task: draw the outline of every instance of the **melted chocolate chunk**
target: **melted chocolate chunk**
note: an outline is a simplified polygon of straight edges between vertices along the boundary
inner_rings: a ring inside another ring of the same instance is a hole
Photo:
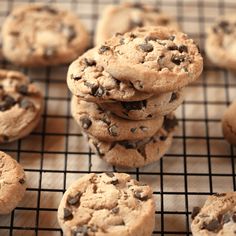
[[[79,80],[83,78],[79,76],[74,76],[72,73],[70,77],[73,81],[74,80],[78,81]]]
[[[113,125],[108,128],[109,133],[113,136],[118,136],[118,127],[115,125]]]
[[[178,49],[180,53],[184,52],[188,53],[188,49],[187,46],[183,45],[180,45],[178,48]]]
[[[3,100],[0,104],[0,111],[4,111],[8,110],[13,106],[17,103],[16,102],[14,98],[8,95],[7,95],[3,97]]]
[[[96,66],[96,61],[92,59],[86,58],[84,58],[84,64],[85,62],[86,66],[90,67],[88,66]]]
[[[56,53],[56,49],[53,47],[47,47],[44,49],[43,56],[45,59],[49,59],[53,57]]]
[[[25,179],[21,178],[20,180],[19,178],[19,183],[23,185],[25,183]]]
[[[165,116],[163,125],[164,129],[168,132],[172,130],[174,127],[178,125],[178,122],[176,118],[177,117],[169,118]]]
[[[153,51],[153,47],[152,44],[148,43],[143,43],[145,44],[140,44],[139,47],[145,52],[149,52]]]
[[[222,226],[217,219],[213,219],[208,223],[204,222],[202,228],[203,229],[205,229],[212,232],[218,232],[222,227]]]
[[[176,100],[178,97],[176,92],[173,92],[171,96],[171,98],[169,102],[170,103]]]
[[[61,29],[62,32],[66,35],[68,42],[71,42],[75,37],[76,39],[77,34],[73,25],[66,25],[62,24]]]
[[[83,129],[90,129],[88,128],[92,125],[92,121],[87,117],[81,117],[80,120],[81,125]]]
[[[110,183],[114,185],[117,185],[119,182],[120,181],[116,178],[110,181]]]
[[[183,55],[173,55],[171,59],[171,60],[174,64],[178,65],[182,64],[180,63],[185,61],[185,56]]]
[[[110,50],[110,47],[105,45],[103,45],[99,48],[98,53],[101,54],[102,54],[107,51]]]
[[[64,215],[63,216],[64,220],[71,220],[73,217],[72,211],[70,209],[66,208],[64,208]]]
[[[30,108],[34,109],[35,105],[34,107],[33,101],[32,103],[28,98],[23,98],[22,100],[21,98],[19,105],[21,108],[26,109],[26,110]]]
[[[148,101],[144,100],[142,101],[126,102],[121,102],[122,107],[126,110],[128,111],[133,110],[143,110],[141,109],[146,108],[147,102]]]
[[[192,220],[197,216],[201,209],[200,207],[194,207],[192,211],[191,218]]]
[[[28,86],[26,85],[21,85],[16,88],[17,92],[21,93],[23,95],[27,95],[28,93]]]
[[[82,195],[81,191],[80,193],[79,191],[77,194],[73,196],[69,195],[68,195],[67,199],[67,203],[70,205],[75,205],[79,203],[80,199],[80,198]]]
[[[138,129],[136,128],[132,128],[129,130],[133,133],[136,133],[134,132]]]
[[[91,91],[93,96],[97,97],[101,97],[103,94],[104,96],[105,90],[102,86],[94,86]]]
[[[142,201],[147,201],[149,197],[148,196],[148,195],[143,194],[145,195],[142,194],[143,192],[139,190],[135,190],[137,191],[134,191],[134,197]]]
[[[56,9],[51,7],[47,5],[45,5],[43,6],[38,8],[37,11],[45,11],[51,14],[57,14],[58,12]]]
[[[177,45],[170,45],[166,48],[169,50],[178,50],[179,49]]]

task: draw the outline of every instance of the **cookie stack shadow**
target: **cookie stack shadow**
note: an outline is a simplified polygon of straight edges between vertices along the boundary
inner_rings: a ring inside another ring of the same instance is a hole
[[[131,81],[127,75],[124,79],[113,75],[108,65],[108,70],[101,61],[102,56],[107,50],[111,50],[112,39],[99,46],[88,51],[71,64],[68,71],[67,82],[69,88],[73,94],[71,105],[72,115],[83,131],[83,133],[88,139],[90,145],[95,152],[104,160],[108,163],[118,167],[131,168],[135,168],[144,166],[160,159],[169,149],[172,143],[174,130],[178,123],[173,111],[184,101],[183,88],[187,83],[181,86],[172,86],[176,89],[169,89],[165,92],[158,92],[141,89]],[[145,32],[137,33],[135,32],[131,34],[127,33],[122,36],[121,45],[128,37],[138,37],[145,42]],[[146,54],[154,45],[147,43],[143,45],[138,48]],[[181,45],[182,49],[177,52],[183,56],[188,53],[186,47]],[[177,66],[182,62],[173,61]],[[173,36],[170,40],[173,48]],[[155,28],[150,28],[150,31],[155,31]],[[149,32],[149,28],[145,28],[145,30]],[[156,59],[161,55],[155,55]],[[147,76],[144,81],[150,79]],[[170,31],[172,34],[176,31]],[[121,60],[122,62],[122,55],[120,54]],[[124,54],[124,60],[127,59]],[[114,37],[121,37],[120,35]]]

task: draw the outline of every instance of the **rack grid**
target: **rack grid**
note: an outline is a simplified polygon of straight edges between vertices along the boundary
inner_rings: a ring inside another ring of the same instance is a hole
[[[234,191],[236,187],[235,172],[235,149],[223,140],[221,129],[221,117],[224,110],[236,97],[236,79],[233,73],[213,66],[205,57],[205,66],[201,79],[187,88],[185,102],[176,112],[179,122],[179,128],[175,134],[173,146],[166,155],[159,162],[140,169],[120,169],[109,166],[101,160],[91,151],[77,126],[70,115],[70,95],[65,82],[67,66],[40,68],[42,69],[29,69],[16,67],[1,59],[1,68],[19,69],[25,73],[42,88],[45,98],[45,106],[40,124],[34,132],[26,138],[10,144],[0,146],[0,149],[8,153],[18,160],[24,166],[28,181],[27,193],[23,201],[10,215],[0,217],[0,235],[29,236],[57,236],[62,235],[56,219],[57,208],[63,193],[70,184],[81,175],[91,172],[99,172],[112,170],[127,172],[139,180],[152,186],[157,205],[156,210],[156,226],[153,235],[191,235],[190,227],[191,221],[190,217],[192,208],[196,206],[202,206],[207,195],[217,192]],[[202,53],[205,56],[204,44],[207,27],[213,23],[216,16],[236,11],[236,0],[150,0],[141,2],[151,3],[176,18],[183,30],[199,43]],[[93,36],[97,20],[104,7],[109,4],[117,4],[123,1],[115,0],[54,0],[49,3],[73,10],[78,14]],[[6,16],[15,6],[32,2],[49,2],[47,1],[11,0],[0,0],[0,26]]]

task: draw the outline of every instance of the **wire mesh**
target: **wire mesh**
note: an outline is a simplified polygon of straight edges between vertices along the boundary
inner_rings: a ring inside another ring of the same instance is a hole
[[[10,215],[0,217],[0,236],[17,235],[31,236],[62,235],[56,217],[57,208],[63,193],[70,184],[81,175],[91,172],[99,172],[111,170],[127,172],[139,180],[147,183],[153,187],[156,201],[156,225],[153,235],[191,235],[190,228],[191,221],[190,217],[193,206],[202,205],[207,195],[218,192],[235,190],[235,149],[224,141],[221,130],[221,119],[222,113],[230,102],[236,98],[236,80],[233,73],[213,66],[205,59],[205,68],[200,80],[188,87],[185,102],[176,112],[180,125],[175,135],[172,147],[162,160],[156,163],[143,168],[127,170],[114,168],[108,165],[101,160],[91,151],[70,114],[70,95],[65,82],[67,66],[51,67],[40,69],[32,69],[20,68],[13,66],[1,59],[1,67],[21,70],[40,86],[45,96],[45,106],[40,124],[37,128],[29,137],[7,145],[1,145],[0,149],[7,152],[18,160],[24,166],[28,181],[27,193],[23,201]],[[204,56],[204,45],[206,30],[218,15],[236,11],[236,1],[210,0],[154,0],[142,2],[153,4],[177,19],[183,30],[198,42]],[[107,4],[122,2],[117,0],[74,0],[66,1],[58,0],[51,3],[74,11],[78,14],[93,36],[98,16]],[[0,0],[0,25],[13,7],[35,1],[19,0]]]

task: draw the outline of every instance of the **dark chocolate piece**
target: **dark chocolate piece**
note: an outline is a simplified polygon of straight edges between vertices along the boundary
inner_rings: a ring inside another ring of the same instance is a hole
[[[173,55],[171,59],[171,60],[174,64],[178,65],[182,64],[180,63],[185,61],[185,56],[183,55]]]
[[[144,194],[142,195],[143,192],[139,190],[135,190],[134,193],[134,197],[142,201],[147,201],[149,197],[147,197],[149,196]]]
[[[133,110],[140,110],[144,108],[146,108],[147,104],[147,101],[145,100],[141,101],[127,102],[121,102],[122,107],[126,110],[128,111]]]
[[[163,125],[164,129],[168,132],[172,130],[174,127],[178,125],[178,122],[176,118],[177,117],[169,118],[166,116],[165,116]]]
[[[117,131],[118,127],[115,125],[113,125],[108,128],[109,133],[113,136],[118,136],[118,129]]]
[[[71,220],[73,217],[72,211],[70,209],[66,208],[64,208],[64,213],[63,218],[66,220]]]
[[[178,48],[178,49],[180,53],[184,52],[188,53],[188,49],[186,45],[180,45]]]
[[[28,86],[26,85],[21,85],[16,88],[17,92],[21,93],[23,95],[27,95],[28,93]]]
[[[143,43],[145,44],[140,44],[139,47],[145,52],[149,52],[153,51],[153,47],[152,44],[148,43]]]
[[[99,54],[101,54],[111,49],[109,48],[111,47],[104,45],[103,45],[99,48],[99,52],[98,50]]]
[[[88,128],[92,125],[92,121],[87,117],[81,117],[80,120],[82,128],[86,129],[90,129]]]
[[[80,193],[79,191],[77,194],[73,196],[69,195],[68,195],[67,199],[67,203],[70,205],[75,205],[79,203],[80,199],[80,198],[82,195],[81,191]]]
[[[222,226],[217,219],[213,219],[208,223],[204,222],[202,227],[204,227],[202,228],[212,232],[218,232],[222,227]]]
[[[24,98],[20,100],[19,106],[24,109],[29,109],[30,108],[34,109],[35,105],[34,107],[33,101],[32,103],[28,98]]]
[[[19,178],[19,183],[23,185],[25,183],[25,179],[21,178],[20,180]]]

